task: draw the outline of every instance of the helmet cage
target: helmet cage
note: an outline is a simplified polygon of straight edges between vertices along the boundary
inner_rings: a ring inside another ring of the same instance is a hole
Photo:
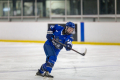
[[[67,26],[66,25],[65,32],[67,35],[74,34],[72,33],[76,30],[74,28]],[[71,31],[68,31],[68,28],[72,28],[73,30],[70,34],[69,32]]]

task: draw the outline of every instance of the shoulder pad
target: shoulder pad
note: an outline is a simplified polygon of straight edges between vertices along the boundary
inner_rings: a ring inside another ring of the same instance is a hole
[[[56,30],[60,30],[64,29],[64,27],[60,25],[56,24],[56,26],[55,24]]]

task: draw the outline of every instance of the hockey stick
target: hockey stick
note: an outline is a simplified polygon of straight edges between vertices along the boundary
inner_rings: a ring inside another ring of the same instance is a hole
[[[87,50],[86,48],[84,53],[81,53],[71,48],[70,49],[83,56],[85,56],[85,55],[87,51]],[[53,38],[53,40],[62,45],[65,47],[66,47],[66,45],[60,42]]]

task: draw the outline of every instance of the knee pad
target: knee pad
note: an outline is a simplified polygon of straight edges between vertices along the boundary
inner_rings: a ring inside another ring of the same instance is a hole
[[[46,63],[42,65],[39,71],[41,72],[39,73],[44,73],[45,70],[46,72]]]
[[[57,57],[55,56],[50,56],[49,58],[49,62],[55,64],[55,63],[57,59]]]
[[[48,61],[46,62],[48,67],[51,67],[51,69],[54,65],[57,59],[57,57],[55,56],[50,56]]]
[[[53,68],[54,64],[48,61],[47,64],[46,68],[47,67]]]

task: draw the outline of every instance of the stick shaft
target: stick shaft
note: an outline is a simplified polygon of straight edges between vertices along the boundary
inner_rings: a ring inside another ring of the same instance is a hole
[[[79,54],[83,56],[86,54],[82,53],[81,53],[71,48],[71,50],[72,50]],[[66,45],[60,42],[53,38],[53,40],[62,45],[65,47],[66,47]]]

